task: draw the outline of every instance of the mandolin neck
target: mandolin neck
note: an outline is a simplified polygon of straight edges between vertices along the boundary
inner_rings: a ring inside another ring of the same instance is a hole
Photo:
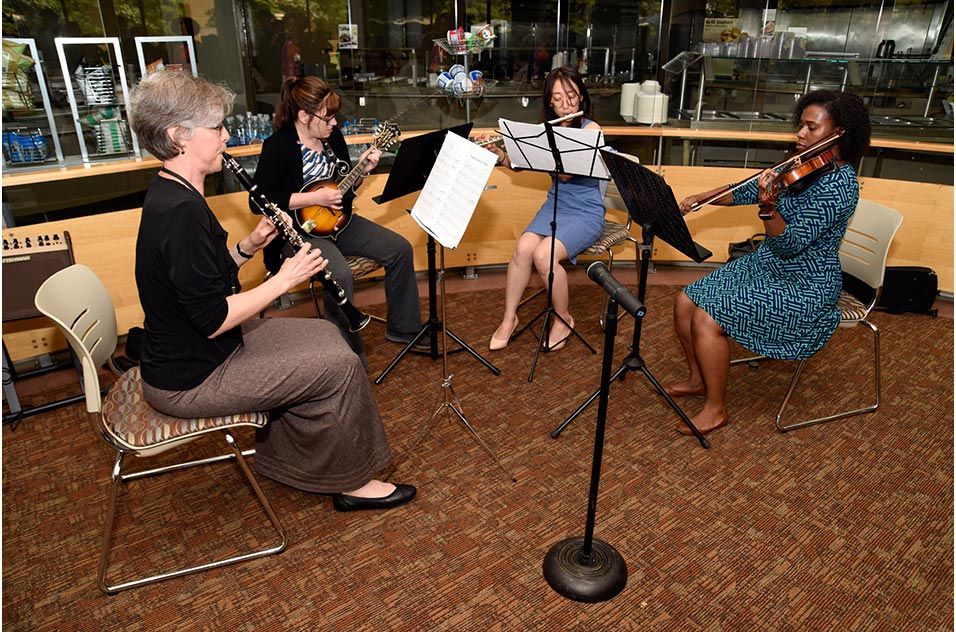
[[[357,165],[348,173],[338,185],[338,189],[344,194],[355,184],[360,177],[369,161],[367,157],[361,159]]]

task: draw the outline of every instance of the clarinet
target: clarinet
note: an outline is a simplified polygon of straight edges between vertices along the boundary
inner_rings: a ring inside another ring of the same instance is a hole
[[[291,246],[298,249],[305,243],[301,236],[284,218],[278,206],[271,202],[261,193],[257,190],[257,186],[234,158],[224,151],[222,157],[223,164],[237,179],[244,189],[248,191],[253,202],[262,213],[271,220]],[[316,277],[342,310],[349,323],[350,332],[357,332],[364,328],[370,321],[370,316],[358,310],[349,300],[344,290],[327,270],[323,270]]]

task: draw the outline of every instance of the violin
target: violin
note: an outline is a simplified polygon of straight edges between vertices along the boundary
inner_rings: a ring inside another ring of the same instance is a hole
[[[767,189],[767,197],[775,201],[780,192],[795,186],[802,190],[811,184],[817,177],[835,169],[838,163],[838,159],[834,152],[828,149],[817,155],[804,161],[800,161],[795,165],[777,174],[771,182]]]
[[[791,169],[794,162],[798,166],[809,163],[810,159],[804,161],[804,158],[820,152],[832,154],[832,151],[824,151],[836,144],[843,133],[842,129],[836,131],[803,151],[774,165],[769,168],[775,170],[783,168],[783,174]],[[723,188],[705,200],[692,204],[689,212],[694,212],[755,180],[764,172],[762,170],[752,176],[740,182]]]

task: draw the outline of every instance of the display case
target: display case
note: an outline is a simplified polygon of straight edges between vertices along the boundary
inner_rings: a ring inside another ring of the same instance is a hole
[[[873,125],[883,132],[910,135],[916,130],[921,134],[945,136],[952,133],[953,61],[919,58],[894,58],[862,59],[851,56],[816,56],[809,52],[807,57],[795,59],[775,58],[702,56],[681,68],[677,85],[676,109],[672,113],[677,122],[696,127],[742,127],[768,130],[788,127],[795,97],[813,90],[824,89],[853,92],[868,101]]]
[[[194,42],[192,36],[139,36],[134,38],[139,64],[140,78],[144,78],[153,72],[164,69],[188,71],[194,76],[198,76]]]
[[[31,38],[3,38],[3,72],[2,83],[3,127],[2,131],[4,163],[6,167],[31,166],[63,160],[63,154],[50,100],[47,79],[40,61],[35,40]]]
[[[86,164],[94,159],[125,157],[139,154],[138,141],[129,126],[127,108],[129,88],[120,43],[117,37],[89,38],[75,38],[59,37],[54,39],[82,159]]]

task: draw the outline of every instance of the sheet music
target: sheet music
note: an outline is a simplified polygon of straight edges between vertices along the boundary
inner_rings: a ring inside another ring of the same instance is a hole
[[[603,131],[598,129],[584,129],[554,126],[555,145],[560,154],[564,173],[606,179],[610,177],[599,151],[604,145]],[[552,172],[557,168],[544,124],[531,124],[499,119],[499,124],[507,152],[513,168]]]
[[[467,227],[497,159],[497,155],[455,134],[447,134],[432,170],[411,212],[412,218],[427,232],[445,247],[456,249]]]

